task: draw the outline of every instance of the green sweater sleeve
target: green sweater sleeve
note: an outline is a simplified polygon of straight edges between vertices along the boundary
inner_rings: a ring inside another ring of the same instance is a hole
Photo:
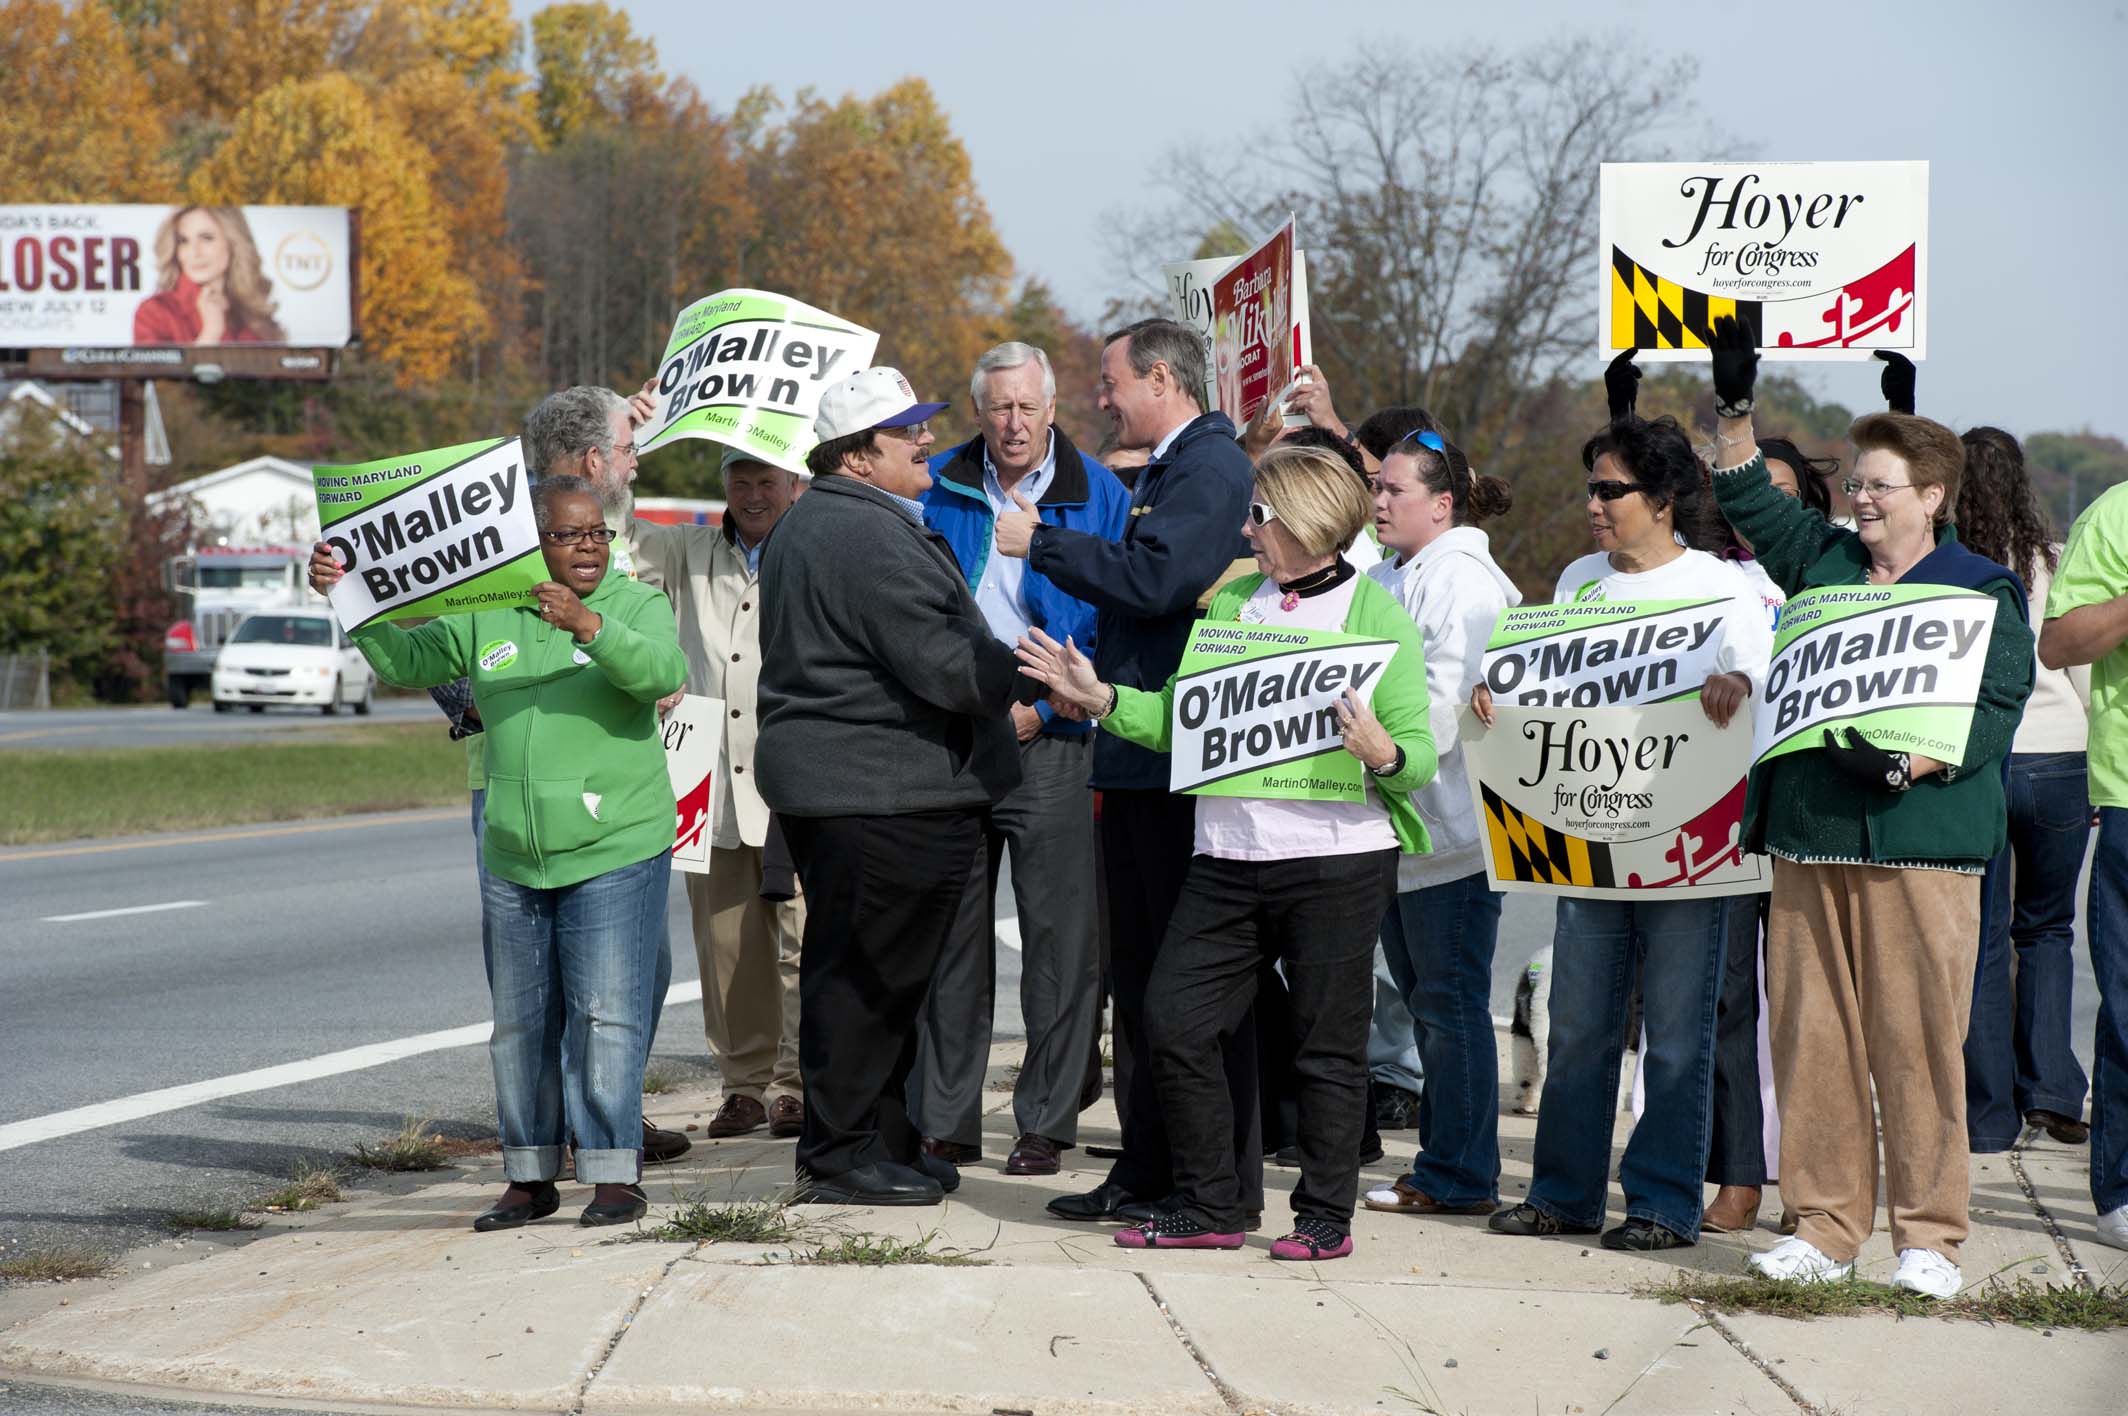
[[[676,624],[669,600],[647,587],[633,587],[647,593],[634,594],[602,615],[599,632],[582,650],[620,691],[641,701],[654,702],[680,689],[686,682],[687,662],[677,642]]]
[[[1172,674],[1159,692],[1155,692],[1116,685],[1116,709],[1100,721],[1101,727],[1119,737],[1156,752],[1169,752],[1172,746],[1171,711],[1176,675]],[[1211,601],[1202,620],[1206,622],[1231,622],[1237,620],[1241,606],[1262,582],[1261,573],[1243,575],[1220,589]]]
[[[1835,545],[1844,540],[1860,542],[1853,532],[1834,526],[1798,500],[1773,488],[1763,451],[1742,465],[1714,473],[1713,484],[1721,514],[1748,544],[1763,570],[1786,594],[1793,595],[1803,589],[1803,573]]]
[[[398,686],[424,688],[451,682],[472,672],[472,615],[439,616],[411,631],[385,621],[376,621],[350,632],[350,637],[380,677]]]

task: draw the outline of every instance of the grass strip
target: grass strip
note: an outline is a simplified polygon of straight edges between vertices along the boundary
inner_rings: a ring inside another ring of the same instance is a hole
[[[971,1252],[949,1247],[934,1247],[939,1234],[929,1230],[915,1241],[862,1233],[847,1235],[832,1244],[821,1245],[796,1259],[797,1263],[815,1265],[849,1265],[870,1267],[917,1264],[948,1266],[986,1266],[991,1262]]]
[[[431,1131],[429,1121],[407,1118],[398,1134],[375,1145],[358,1144],[351,1155],[354,1163],[368,1169],[391,1172],[410,1172],[431,1171],[445,1168],[452,1158],[444,1140]]]
[[[804,1221],[789,1212],[787,1198],[715,1203],[699,1192],[686,1197],[677,1211],[663,1223],[632,1238],[670,1242],[774,1244],[788,1242],[799,1237],[805,1228]]]
[[[435,725],[384,726],[303,734],[300,741],[79,751],[0,752],[0,794],[11,806],[0,818],[0,846],[6,846],[466,804],[465,748],[448,740],[439,719]]]
[[[2128,1287],[2114,1285],[2091,1289],[2079,1285],[2051,1286],[2021,1278],[2010,1284],[1993,1277],[1948,1299],[1938,1300],[1883,1285],[1851,1279],[1833,1283],[1798,1283],[1755,1276],[1733,1277],[1683,1271],[1664,1283],[1640,1285],[1634,1293],[1666,1303],[1696,1303],[1724,1313],[1749,1312],[1800,1320],[1867,1313],[1888,1313],[1903,1317],[1939,1317],[2030,1328],[2104,1331],[2128,1327]]]
[[[0,1260],[0,1280],[23,1282],[47,1282],[85,1279],[106,1276],[115,1270],[116,1262],[112,1256],[86,1248],[58,1247],[13,1254]]]
[[[227,1207],[219,1207],[210,1209],[177,1211],[167,1216],[166,1223],[171,1230],[181,1232],[229,1232],[258,1228],[263,1221],[256,1216],[245,1211]]]

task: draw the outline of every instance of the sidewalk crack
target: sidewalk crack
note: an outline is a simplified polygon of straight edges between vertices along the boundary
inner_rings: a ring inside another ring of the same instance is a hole
[[[1220,1377],[1201,1350],[1180,1323],[1149,1277],[1142,1272],[1134,1272],[1172,1332],[1230,1412],[1239,1416],[1253,1408],[1239,1393]]]
[[[679,1264],[692,1256],[696,1248],[690,1247],[667,1261],[654,1278],[647,1284],[622,1316],[616,1330],[578,1385],[565,1416],[582,1416],[590,1390],[649,1299]]]
[[[2023,1166],[2021,1145],[2013,1145],[2006,1154],[2008,1164],[2024,1196],[2049,1235],[2065,1265],[2075,1280],[2089,1290],[2096,1291],[2099,1285],[2077,1258],[2072,1247],[2045,1203],[2040,1199]]]
[[[1774,1370],[1773,1365],[1759,1354],[1737,1333],[1723,1322],[1719,1313],[1696,1302],[1688,1300],[1689,1305],[1701,1318],[1705,1325],[1711,1328],[1795,1404],[1807,1416],[1832,1416],[1805,1397],[1798,1388]]]

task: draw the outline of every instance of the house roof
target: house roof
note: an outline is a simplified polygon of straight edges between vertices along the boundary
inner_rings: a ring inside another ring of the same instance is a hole
[[[115,460],[118,456],[117,449],[104,442],[104,435],[91,424],[73,412],[35,381],[20,381],[7,386],[3,401],[7,403],[34,403],[51,413],[72,433],[94,445],[108,457]]]
[[[263,455],[172,485],[151,497],[151,503],[170,498],[193,497],[226,483],[261,472],[271,473],[288,480],[293,488],[309,495],[314,486],[311,467],[271,455]]]

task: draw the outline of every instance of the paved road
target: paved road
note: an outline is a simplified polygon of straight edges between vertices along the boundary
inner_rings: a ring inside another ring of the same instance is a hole
[[[378,697],[372,715],[358,718],[350,709],[328,718],[314,709],[268,707],[264,712],[215,713],[202,696],[188,710],[176,711],[166,705],[0,712],[0,756],[9,751],[236,744],[286,738],[289,734],[388,723],[432,721],[441,727],[442,718],[425,694],[412,698]]]

